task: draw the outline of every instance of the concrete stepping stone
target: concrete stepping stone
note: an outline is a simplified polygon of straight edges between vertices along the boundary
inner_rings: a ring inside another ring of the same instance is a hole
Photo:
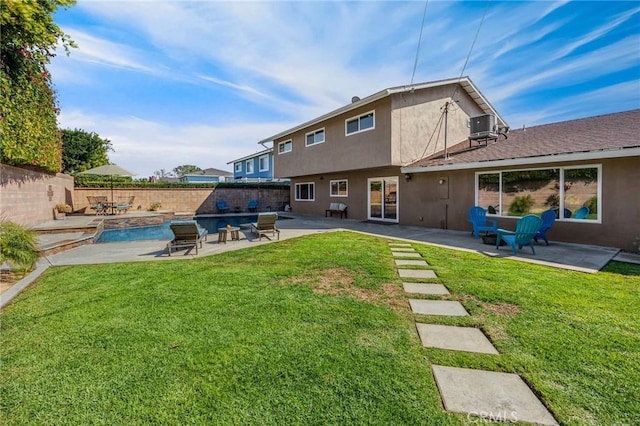
[[[391,247],[411,247],[411,244],[409,243],[389,243],[388,245]]]
[[[414,283],[403,283],[403,287],[405,292],[410,293],[420,294],[435,295],[448,295],[450,294],[448,290],[444,285],[440,284]]]
[[[411,248],[399,247],[392,247],[391,250],[393,252],[416,252],[415,249]]]
[[[412,312],[417,314],[451,316],[466,316],[469,314],[462,305],[457,301],[436,300],[414,299],[409,299]]]
[[[480,417],[488,421],[498,421],[511,423],[518,422],[534,423],[544,425],[554,425],[558,424],[551,414],[519,376],[515,374],[433,365],[432,370],[446,410]]]
[[[479,329],[471,327],[462,327],[431,324],[416,323],[416,327],[424,348],[426,347],[469,352],[491,354],[499,354],[493,345]]]
[[[422,257],[419,253],[413,252],[415,253],[405,252],[392,252],[392,254],[394,257],[413,258],[422,258]]]
[[[398,266],[428,266],[427,262],[423,260],[413,260],[395,259],[395,264]]]
[[[402,278],[430,279],[437,279],[437,275],[433,270],[417,269],[398,269],[397,271],[399,276]]]

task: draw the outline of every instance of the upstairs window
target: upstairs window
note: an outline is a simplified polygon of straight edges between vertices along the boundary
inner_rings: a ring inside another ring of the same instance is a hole
[[[287,140],[289,141],[280,142],[278,145],[278,153],[281,154],[292,151],[292,140]]]
[[[259,171],[261,172],[268,171],[269,169],[269,156],[270,155],[266,154],[259,157]]]
[[[312,182],[309,183],[299,183],[295,184],[295,197],[296,201],[315,201],[315,184]]]
[[[241,162],[237,162],[234,164],[235,170],[235,172],[238,173],[242,172],[242,164]]]
[[[311,132],[306,134],[306,146],[309,146],[325,142],[325,132],[324,128]]]
[[[254,172],[254,168],[253,159],[246,161],[246,172],[247,174],[251,174]]]
[[[375,127],[375,115],[374,111],[372,111],[362,115],[345,120],[345,134],[349,135],[376,128]]]

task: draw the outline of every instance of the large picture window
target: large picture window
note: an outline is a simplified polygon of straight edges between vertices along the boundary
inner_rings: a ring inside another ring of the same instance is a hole
[[[600,222],[601,210],[599,204],[601,198],[600,165],[593,166],[566,167],[539,169],[498,171],[476,174],[476,204],[486,209],[488,213],[493,215],[519,217],[529,214],[540,214],[544,211],[550,209],[555,211],[558,220],[588,220]]]
[[[348,197],[348,180],[330,180],[330,197]]]
[[[312,182],[309,183],[299,183],[295,184],[295,197],[296,201],[315,201],[315,184]]]

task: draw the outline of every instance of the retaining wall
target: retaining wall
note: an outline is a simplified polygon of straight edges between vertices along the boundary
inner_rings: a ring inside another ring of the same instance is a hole
[[[12,221],[25,226],[29,226],[54,219],[53,210],[55,205],[61,203],[73,205],[74,201],[74,178],[64,174],[46,173],[35,170],[20,168],[0,163],[0,215],[3,219]]]

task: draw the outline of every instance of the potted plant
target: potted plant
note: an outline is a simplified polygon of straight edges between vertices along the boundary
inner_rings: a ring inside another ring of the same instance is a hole
[[[161,209],[162,205],[160,202],[154,202],[156,203],[152,203],[149,209],[151,211],[157,211]]]
[[[54,211],[54,216],[55,220],[66,219],[66,214],[72,212],[72,208],[69,204],[60,203],[55,206]]]

